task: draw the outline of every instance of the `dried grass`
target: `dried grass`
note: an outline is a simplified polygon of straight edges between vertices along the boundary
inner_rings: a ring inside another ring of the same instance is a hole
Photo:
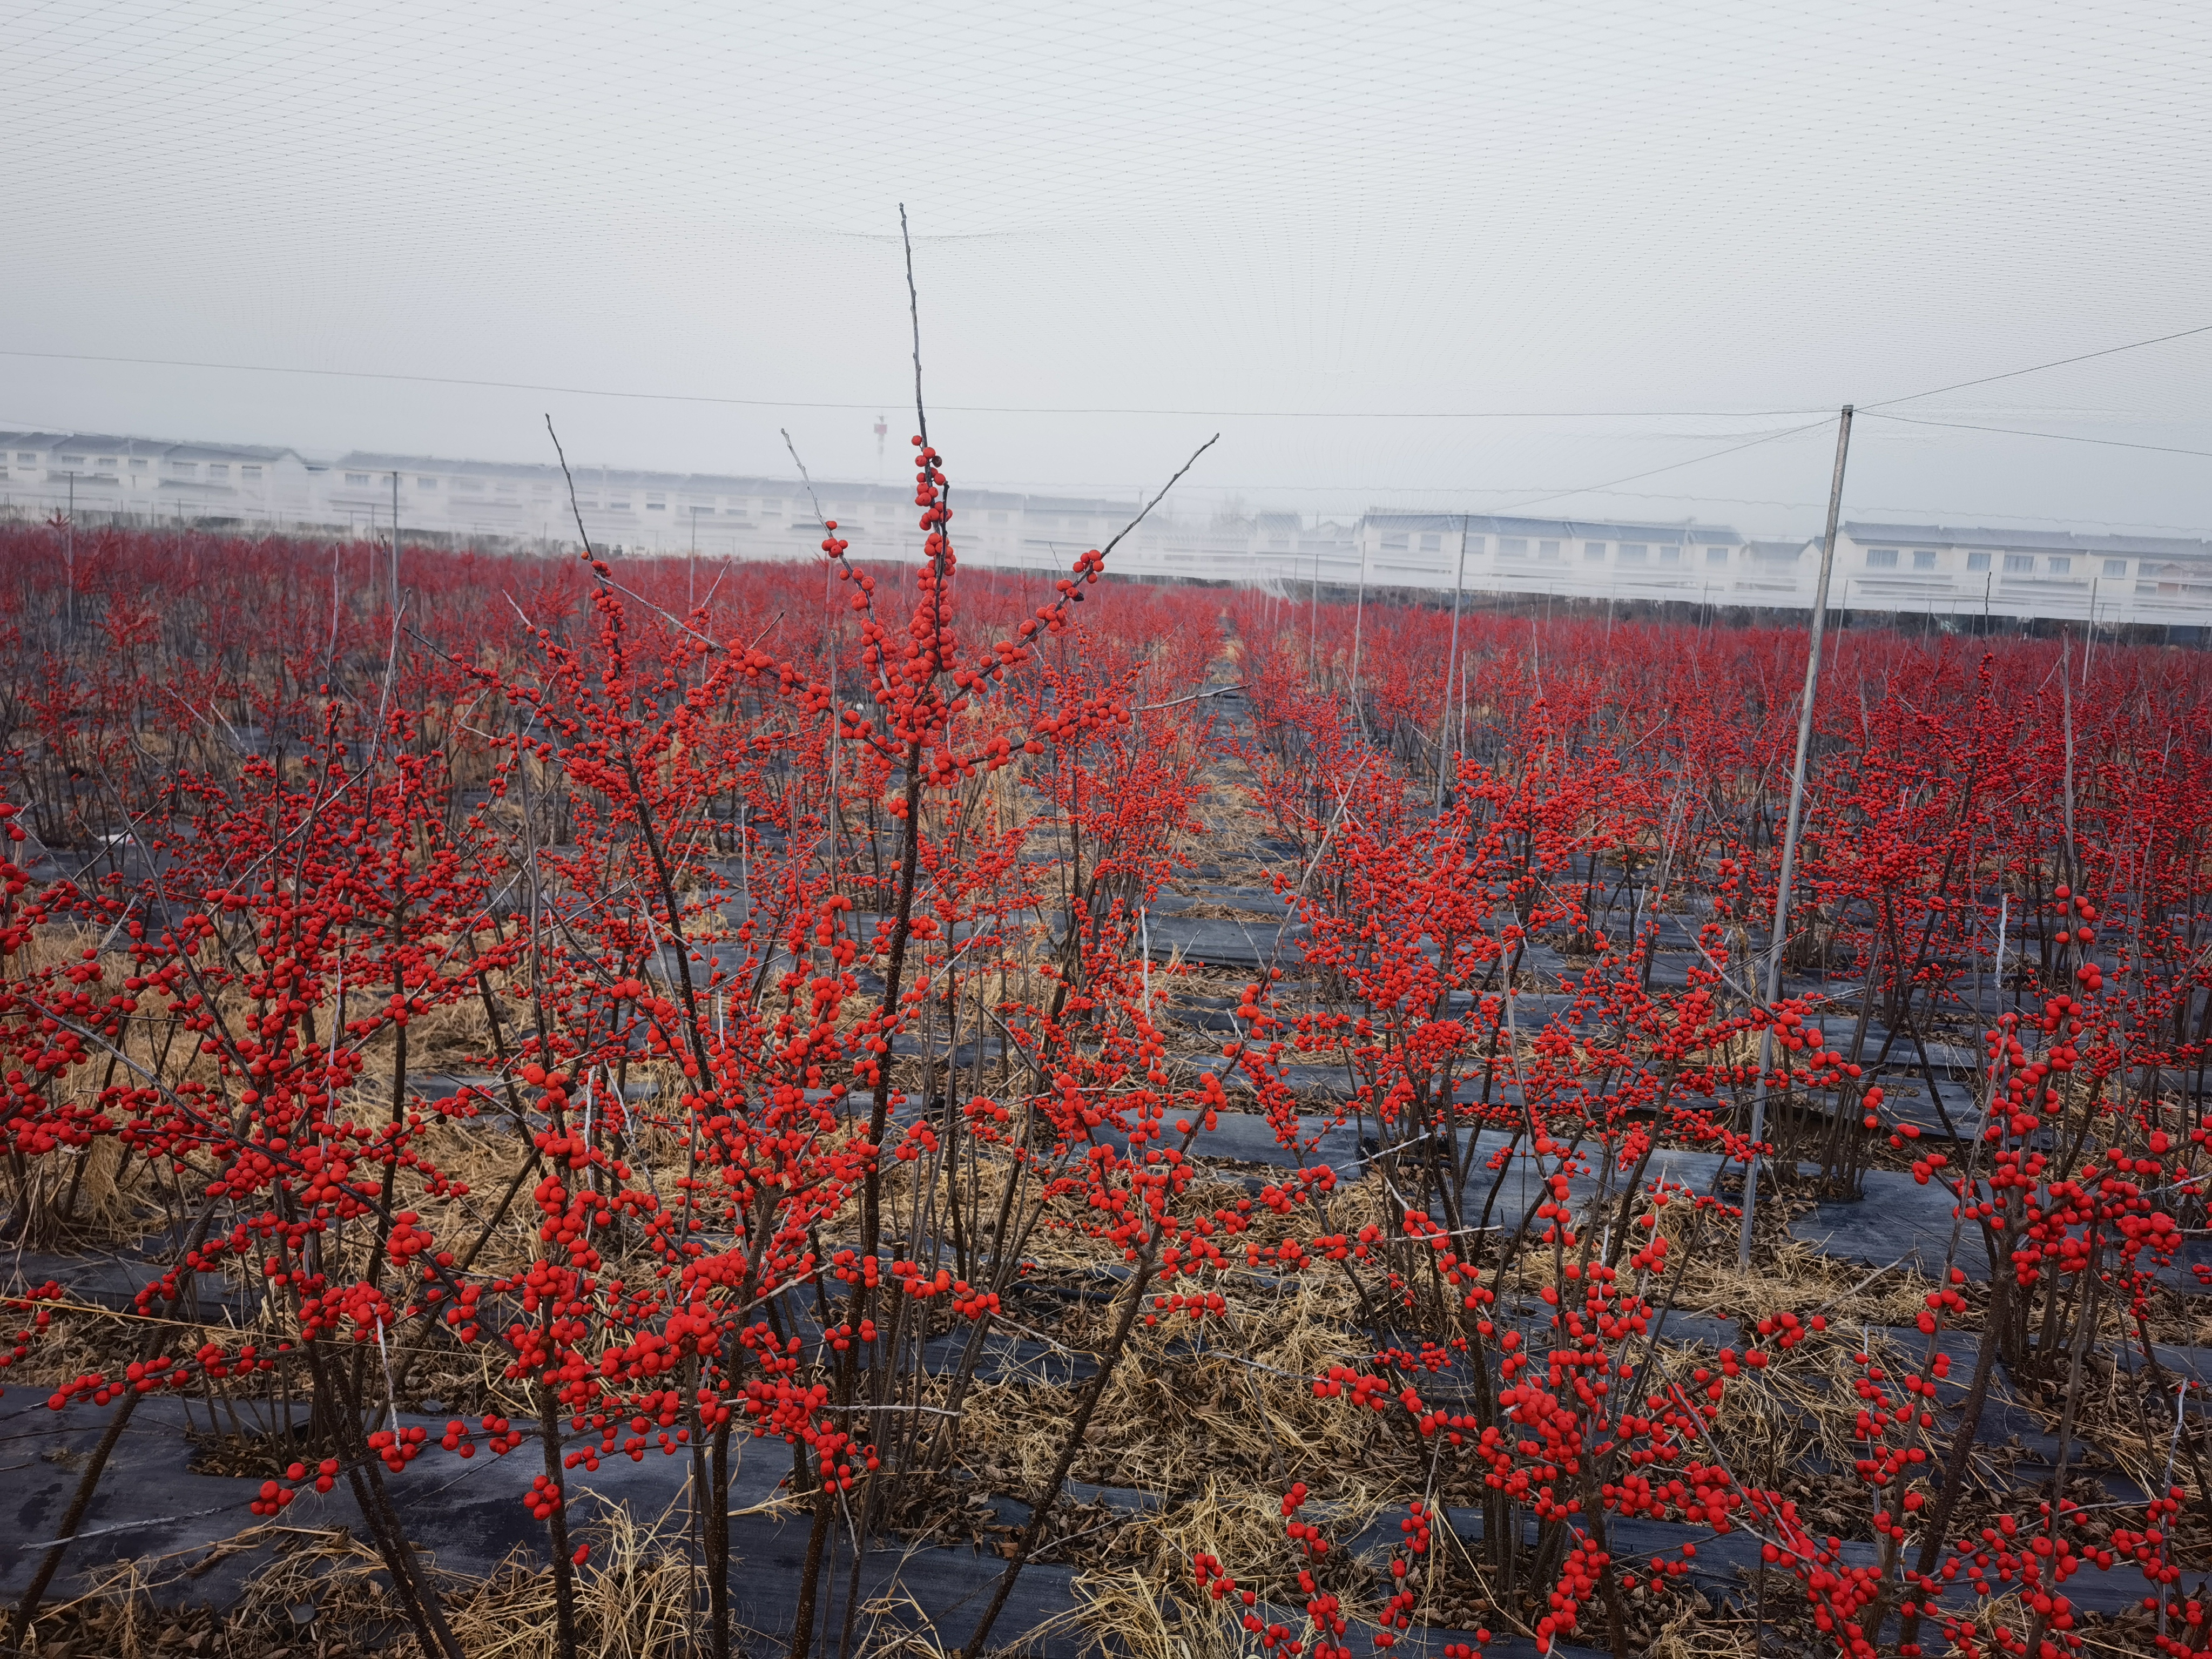
[[[1670,1218],[1664,1224],[1681,1268],[1675,1304],[1680,1309],[1749,1322],[1787,1310],[1805,1316],[1823,1311],[1832,1324],[1910,1325],[1923,1308],[1929,1283],[1907,1267],[1893,1267],[1875,1276],[1856,1263],[1827,1255],[1786,1233],[1759,1241],[1751,1268],[1736,1266],[1733,1235],[1717,1242],[1717,1230],[1708,1222],[1704,1249],[1686,1253],[1687,1239],[1673,1237],[1678,1225],[1686,1235],[1692,1224]]]
[[[415,1645],[378,1555],[343,1527],[322,1530],[254,1528],[218,1545],[175,1557],[126,1561],[96,1578],[81,1595],[46,1609],[27,1652],[42,1659],[145,1659],[185,1653],[230,1656],[291,1651],[332,1655],[378,1650],[397,1639],[406,1652]],[[591,1553],[575,1576],[580,1659],[678,1659],[691,1651],[699,1581],[683,1550],[683,1514],[674,1507],[648,1522],[612,1507],[577,1530]],[[472,1659],[520,1659],[552,1651],[556,1623],[551,1577],[519,1555],[481,1579],[441,1575],[441,1600],[454,1634]],[[274,1546],[273,1559],[248,1578],[234,1604],[220,1614],[188,1604],[191,1583],[228,1555]]]
[[[1254,1589],[1267,1602],[1293,1606],[1303,1600],[1295,1589],[1300,1559],[1285,1536],[1279,1499],[1270,1492],[1209,1476],[1195,1493],[1129,1523],[1119,1542],[1129,1562],[1078,1573],[1073,1585],[1084,1625],[1103,1645],[1135,1659],[1193,1659],[1238,1650],[1241,1611],[1197,1591],[1190,1565],[1195,1553],[1209,1553],[1228,1565],[1242,1588]],[[1386,1504],[1376,1491],[1355,1485],[1334,1503],[1312,1503],[1303,1513],[1335,1539],[1348,1538],[1370,1522]],[[1316,1575],[1351,1607],[1363,1601],[1375,1575],[1347,1552],[1327,1558]]]
[[[1714,1620],[1709,1609],[1686,1597],[1642,1650],[1648,1659],[1759,1659],[1760,1648],[1755,1627],[1750,1622]]]

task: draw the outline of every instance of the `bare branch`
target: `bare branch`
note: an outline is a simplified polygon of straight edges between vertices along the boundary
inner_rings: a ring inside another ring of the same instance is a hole
[[[1115,545],[1135,529],[1182,477],[1187,474],[1203,453],[1218,441],[1220,435],[1218,432],[1198,447],[1183,465],[1132,520],[1101,550],[1102,556],[1110,554]]]
[[[586,556],[596,560],[598,556],[592,546],[581,518],[572,476],[549,412],[545,417],[549,435],[552,438],[568,490],[569,503]]]
[[[1182,697],[1156,704],[1133,706],[1128,713],[1149,712],[1176,707],[1183,703],[1223,696],[1246,689],[1243,682],[1230,685],[1202,690]]]

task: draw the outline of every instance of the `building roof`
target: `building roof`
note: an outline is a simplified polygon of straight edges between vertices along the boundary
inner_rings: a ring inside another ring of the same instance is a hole
[[[222,445],[195,443],[179,443],[165,447],[167,459],[183,460],[252,460],[272,461],[295,455],[295,452],[288,447],[257,445]]]
[[[1855,542],[1957,548],[2114,554],[2137,553],[2154,556],[2212,557],[2212,543],[2188,538],[2138,537],[2051,531],[1847,522],[1843,530]]]
[[[759,497],[805,501],[808,486],[795,478],[654,471],[577,462],[568,470],[579,491],[617,489],[678,495]],[[330,464],[335,469],[549,484],[565,493],[567,481],[558,464],[491,461],[358,450],[346,453]],[[812,490],[830,515],[854,503],[912,505],[912,485],[823,479]],[[1110,514],[1128,509],[1121,503],[1045,500],[1003,492],[959,489],[956,483],[956,507],[1022,506],[1036,510]]]
[[[0,444],[42,448],[50,451],[64,449],[118,456],[163,456],[176,459],[243,460],[273,460],[297,453],[289,447],[257,445],[190,443],[109,433],[74,431],[46,432],[0,434]]]
[[[1744,538],[1728,526],[1677,524],[1663,526],[1612,521],[1558,520],[1504,515],[1415,514],[1379,508],[1366,514],[1364,522],[1393,530],[1458,531],[1463,524],[1470,535],[1487,534],[1568,540],[1626,540],[1662,544],[1705,544],[1735,545]]]
[[[1126,517],[1133,514],[1137,506],[1135,502],[1110,501],[1094,498],[1070,498],[1032,495],[1023,498],[1028,510],[1043,513],[1060,513],[1088,516]]]

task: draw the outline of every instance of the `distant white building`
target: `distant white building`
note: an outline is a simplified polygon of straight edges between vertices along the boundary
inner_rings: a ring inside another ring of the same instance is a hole
[[[383,537],[397,520],[402,532],[574,547],[584,534],[598,549],[749,560],[815,557],[827,517],[860,559],[919,559],[923,544],[910,486],[824,481],[810,489],[792,479],[579,466],[475,461],[367,451],[319,460],[287,447],[188,443],[86,433],[0,432],[0,510],[113,516],[127,521],[303,528]],[[1260,585],[1281,593],[1321,587],[1448,591],[1459,580],[1469,594],[1653,601],[1784,611],[1808,609],[1817,585],[1818,541],[1748,539],[1728,526],[1371,511],[1350,526],[1278,511],[1179,518],[1170,508],[1150,517],[1115,549],[1110,568],[1125,574]],[[1991,617],[2212,626],[2212,544],[2195,540],[1850,522],[1840,529],[1830,590],[1834,608],[1949,617]],[[1137,513],[1137,501],[963,489],[955,483],[952,531],[969,568],[1063,570],[1085,550],[1108,545]]]
[[[2212,623],[2212,545],[2200,540],[1853,521],[1845,523],[1838,532],[1833,580],[1841,603],[1854,608],[1949,617],[2028,617],[2201,626]]]
[[[1427,515],[1376,511],[1361,520],[1358,549],[1371,586],[1450,588],[1462,574],[1468,592],[1646,599],[1738,605],[1778,603],[1762,577],[1769,568],[1745,556],[1746,538],[1725,526],[1547,520],[1488,515]]]
[[[910,486],[824,481],[810,489],[793,479],[610,468],[481,461],[359,451],[324,462],[289,451],[43,434],[0,434],[9,463],[0,480],[0,502],[42,514],[64,509],[157,520],[332,528],[362,536],[388,535],[395,517],[403,532],[574,545],[585,536],[597,547],[639,553],[765,559],[815,556],[828,518],[857,558],[920,558],[923,539]],[[1179,519],[1169,509],[1152,515],[1115,550],[1114,568],[1129,574],[1214,580],[1261,580],[1273,567],[1310,580],[1316,558],[1324,583],[1355,580],[1354,532],[1347,526],[1310,526],[1295,514]],[[1139,501],[967,489],[954,486],[955,542],[970,568],[1065,569],[1086,549],[1104,546],[1136,516]]]
[[[1589,599],[1666,600],[1755,609],[1809,610],[1817,592],[1820,539],[1755,540],[1723,526],[1372,513],[1361,520],[1358,551],[1368,586],[1449,588],[1458,577],[1462,538],[1466,591],[1475,594],[1549,594]],[[2212,627],[2212,544],[2203,540],[1850,522],[1840,526],[1830,584],[1831,609],[1949,618],[1990,617]]]
[[[304,518],[314,510],[310,467],[289,447],[170,442],[104,434],[0,431],[0,500],[30,504],[40,510],[141,515],[154,519],[208,519],[243,523]]]

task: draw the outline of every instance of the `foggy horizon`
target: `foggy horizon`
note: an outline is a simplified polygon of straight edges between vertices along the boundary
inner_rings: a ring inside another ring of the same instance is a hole
[[[1995,5],[1905,17],[1851,6],[1505,9],[939,8],[366,8],[167,9],[52,4],[0,21],[10,168],[0,423],[453,458],[546,461],[549,410],[574,458],[640,469],[787,477],[782,427],[821,477],[872,480],[878,414],[902,443],[914,418],[900,203],[912,220],[926,393],[955,486],[1123,496],[1157,487],[1204,436],[1224,436],[1171,504],[1346,517],[1372,508],[1725,522],[1776,535],[1818,530],[1838,404],[1862,407],[1844,507],[1858,515],[2184,533],[2212,528],[2212,425],[2194,391],[2212,358],[2208,332],[1931,398],[1926,392],[2212,324],[2200,185],[2212,153],[2212,16],[2168,3],[2047,13]]]

